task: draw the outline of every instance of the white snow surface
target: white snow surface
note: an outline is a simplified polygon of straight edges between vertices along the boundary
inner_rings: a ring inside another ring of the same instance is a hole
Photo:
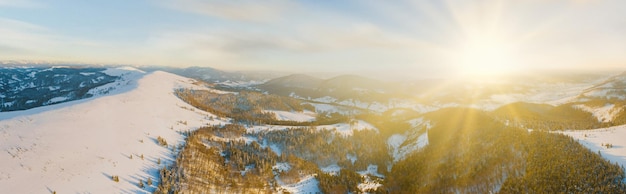
[[[46,104],[50,104],[64,101],[69,99],[68,97],[62,96],[60,97],[55,97],[49,100]]]
[[[338,102],[338,104],[360,108],[378,112],[383,112],[389,109],[389,108],[387,105],[376,102],[371,103],[365,102],[359,101],[361,100],[347,99],[349,100],[344,100],[340,102]]]
[[[270,147],[270,149],[274,152],[279,156],[283,155],[282,154],[282,150],[279,146],[275,144],[271,144]]]
[[[279,183],[280,186],[279,191],[284,190],[290,193],[303,194],[317,193],[321,193],[320,189],[319,188],[319,182],[315,177],[314,175],[310,175],[303,177],[301,181],[297,183],[286,185],[288,184],[281,184]],[[282,193],[284,192],[280,192],[278,193]]]
[[[579,142],[583,145],[589,149],[594,152],[600,151],[603,157],[608,160],[612,162],[617,162],[618,164],[626,166],[626,140],[626,125],[611,127],[592,130],[569,130],[562,133],[570,136],[580,141]],[[609,148],[602,146],[604,144],[612,144],[613,148]]]
[[[278,162],[280,163],[275,163],[277,164],[273,166],[272,169],[274,169],[280,172],[286,172],[290,170],[292,168],[290,164],[285,162]]]
[[[322,125],[317,127],[318,130],[321,129],[331,130],[336,129],[335,133],[336,132],[345,136],[352,136],[352,135],[354,131],[367,130],[374,130],[378,131],[378,129],[372,125],[364,121],[358,120],[357,119],[353,125],[351,125],[347,123],[342,123],[331,125]]]
[[[425,132],[419,136],[415,142],[411,142],[404,146],[401,146],[407,139],[406,135],[395,134],[388,138],[387,143],[389,147],[394,160],[394,162],[398,162],[406,157],[406,155],[414,152],[428,145],[428,134],[429,133]]]
[[[337,101],[337,99],[329,96],[326,96],[322,97],[313,99],[313,101],[328,103],[333,103]]]
[[[117,86],[115,90],[106,95],[26,110],[0,113],[0,190],[4,192],[17,193],[86,193],[148,193],[154,191],[155,186],[137,187],[139,180],[145,181],[150,178],[158,185],[158,169],[172,160],[174,153],[169,149],[158,145],[156,139],[161,136],[171,145],[180,144],[184,139],[177,131],[193,130],[209,122],[217,124],[222,121],[209,121],[205,118],[210,114],[193,108],[173,95],[173,90],[180,87],[191,88],[196,87],[186,78],[163,72],[145,73],[132,68],[115,68],[104,71],[107,73],[126,77],[106,87]],[[119,176],[119,182],[112,181],[113,174]],[[156,163],[161,158],[161,165]]]
[[[405,141],[407,137],[404,135],[399,134],[395,134],[391,136],[390,136],[387,141],[388,147],[389,147],[395,162],[397,159],[395,158],[400,158],[399,150],[400,146]]]
[[[331,164],[331,165],[323,167],[320,168],[320,170],[331,175],[335,175],[334,176],[338,175],[341,169],[341,167],[336,164]]]
[[[361,171],[357,172],[358,174],[363,175],[370,175],[382,178],[386,177],[383,175],[378,173],[378,166],[376,165],[370,164],[365,171]]]
[[[580,104],[582,105],[574,105],[574,107],[592,113],[593,116],[597,118],[599,122],[608,122],[612,121],[615,117],[621,110],[622,109],[616,108],[614,104],[606,104],[605,106],[599,107],[591,107],[584,105]]]
[[[235,81],[227,80],[223,82],[218,82],[218,84],[219,84],[231,87],[248,87],[261,84],[267,82],[267,80],[261,80],[243,81]]]
[[[377,188],[383,185],[375,181],[371,180],[369,176],[364,176],[364,180],[365,179],[363,183],[359,183],[357,186],[357,187],[361,192],[366,193],[368,192],[366,191],[375,190],[379,189]]]
[[[318,113],[334,113],[349,114],[354,112],[353,110],[349,108],[341,107],[329,104],[319,103],[307,103],[313,105]]]
[[[297,112],[291,111],[293,112],[288,111],[270,110],[265,110],[266,112],[270,112],[275,114],[277,120],[288,121],[306,122],[315,120],[315,113],[309,111]]]
[[[428,145],[428,134],[426,130],[420,133],[414,132],[408,132],[404,134],[395,134],[391,136],[387,139],[387,144],[395,162],[397,162],[405,158],[407,154],[412,153]],[[408,121],[412,128],[419,130],[423,127],[425,127],[428,129],[432,127],[430,122],[425,120],[422,117],[414,119]],[[405,143],[409,137],[413,137],[418,135],[415,141]],[[400,145],[407,144],[404,146]]]
[[[378,131],[378,129],[372,125],[364,121],[357,120],[351,125],[348,123],[341,123],[330,125],[326,125],[314,126],[318,130],[332,130],[336,129],[335,132],[341,134],[345,136],[351,136],[354,131],[367,130],[374,130]],[[272,125],[256,125],[247,127],[247,133],[255,133],[264,131],[287,130],[291,128],[301,128],[304,126],[294,126]]]

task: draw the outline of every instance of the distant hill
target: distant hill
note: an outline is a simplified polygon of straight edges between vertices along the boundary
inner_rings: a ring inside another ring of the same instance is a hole
[[[95,90],[90,92],[90,90],[97,88],[116,81],[118,77],[107,74],[104,68],[81,68],[66,66],[47,66],[39,65],[36,67],[0,67],[0,112],[22,110],[81,99],[88,98],[96,94]],[[106,93],[106,88],[101,90]]]
[[[395,86],[386,82],[357,75],[342,75],[328,79],[321,79],[306,75],[300,74],[295,74],[287,76],[273,79],[256,87],[269,92],[280,95],[294,95],[306,98],[319,98],[327,96],[341,100],[346,99],[352,99],[371,102],[371,101],[386,100],[385,96],[390,97],[394,90]]]
[[[210,82],[235,81],[247,81],[250,79],[246,75],[239,73],[233,72],[229,72],[209,67],[197,67],[192,67],[183,68],[167,67],[144,67],[140,69],[147,71],[155,71],[159,70],[191,78],[205,81]]]
[[[270,80],[264,84],[262,85],[265,87],[275,87],[296,88],[306,88],[304,89],[318,88],[324,80],[310,76],[302,74],[292,74],[294,75],[290,75]]]
[[[356,75],[339,75],[341,76],[334,77],[326,80],[319,86],[323,89],[332,90],[343,90],[341,89],[350,90],[367,90],[380,91],[384,91],[388,85],[384,82],[378,80]]]
[[[539,129],[564,130],[569,129],[588,129],[597,128],[603,126],[592,114],[588,112],[575,107],[573,104],[566,104],[555,106],[544,104],[539,104],[520,102],[516,102],[501,107],[493,111],[492,114],[501,119],[511,124],[522,128]]]

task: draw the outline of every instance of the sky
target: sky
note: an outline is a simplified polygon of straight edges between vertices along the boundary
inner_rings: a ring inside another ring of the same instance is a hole
[[[174,67],[205,66],[226,70],[251,70],[305,72],[343,72],[370,75],[400,76],[473,75],[501,74],[532,69],[590,69],[626,67],[626,1],[620,0],[399,0],[395,1],[361,0],[328,1],[310,0],[294,1],[272,0],[115,0],[101,1],[57,0],[53,1],[35,0],[0,0],[0,60],[16,60],[85,63],[176,66]]]

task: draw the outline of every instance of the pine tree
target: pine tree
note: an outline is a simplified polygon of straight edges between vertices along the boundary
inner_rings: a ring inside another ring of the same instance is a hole
[[[119,182],[119,176],[115,175],[114,174],[111,178],[113,181],[118,182]]]

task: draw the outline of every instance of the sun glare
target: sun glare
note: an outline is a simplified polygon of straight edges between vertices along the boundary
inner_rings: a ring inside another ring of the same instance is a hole
[[[489,37],[478,38],[470,39],[460,46],[454,57],[454,62],[457,69],[458,73],[464,76],[478,77],[487,76],[500,75],[514,72],[518,69],[517,62],[512,46],[506,41],[497,38]]]

